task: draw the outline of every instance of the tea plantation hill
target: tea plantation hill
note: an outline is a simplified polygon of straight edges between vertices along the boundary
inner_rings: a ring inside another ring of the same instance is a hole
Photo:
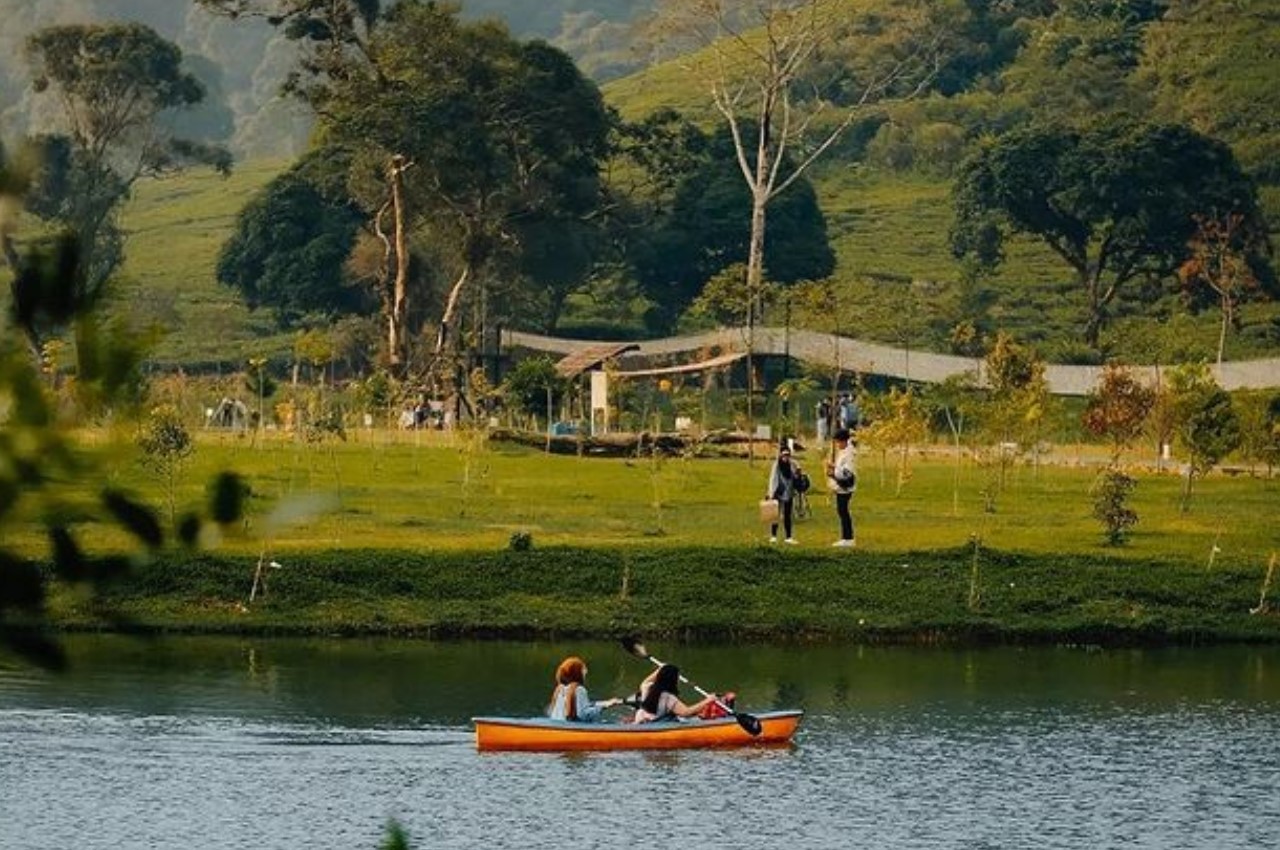
[[[873,124],[868,132],[854,133],[811,172],[839,260],[835,276],[846,310],[840,333],[920,349],[943,350],[956,317],[960,272],[949,252],[950,180],[947,169],[927,162],[906,167],[886,156]],[[117,300],[131,317],[168,329],[155,351],[155,365],[209,370],[240,369],[250,355],[287,356],[293,336],[275,331],[267,312],[252,314],[213,276],[217,253],[249,197],[288,165],[287,161],[243,161],[229,180],[201,172],[141,186],[125,214],[129,254]],[[1260,183],[1263,205],[1279,245],[1280,239],[1280,86],[1280,12],[1270,0],[1180,3],[1144,27],[1140,52],[1125,83],[1142,92],[1147,117],[1186,123],[1226,140]],[[1087,357],[1079,342],[1083,300],[1068,269],[1039,243],[1024,239],[1010,245],[1008,261],[991,283],[990,324],[1033,342],[1053,361]],[[1172,292],[1153,307],[1120,303],[1106,342],[1117,357],[1140,362],[1213,357],[1219,321],[1216,311],[1189,317]],[[705,88],[682,64],[668,63],[605,85],[605,96],[625,117],[635,119],[659,107],[673,107],[706,122],[710,120]],[[981,125],[983,112],[1002,102],[989,86],[900,106],[880,118],[906,130],[942,120],[971,129]],[[1280,354],[1280,304],[1248,304],[1242,312],[1242,327],[1227,336],[1228,360]],[[572,301],[562,326],[601,326],[589,299]],[[1002,74],[1010,78],[1035,72],[1025,49]],[[635,334],[637,321],[618,331]]]

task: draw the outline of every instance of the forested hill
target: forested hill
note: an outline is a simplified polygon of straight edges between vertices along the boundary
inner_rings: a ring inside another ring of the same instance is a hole
[[[34,120],[38,128],[42,116],[32,115],[22,45],[28,34],[49,25],[98,21],[137,21],[148,25],[182,48],[192,71],[204,82],[211,94],[208,104],[185,118],[184,133],[231,145],[239,155],[254,157],[299,154],[304,147],[309,123],[297,106],[277,96],[294,54],[293,47],[262,20],[226,21],[197,8],[191,0],[0,0],[0,136],[25,132]],[[636,70],[643,58],[631,49],[630,22],[651,8],[650,0],[461,0],[464,17],[495,17],[505,21],[515,36],[546,39],[570,53],[588,74],[601,81]]]
[[[1260,188],[1261,205],[1280,246],[1280,4],[1271,0],[822,0],[849,10],[834,46],[806,69],[805,89],[831,107],[847,107],[869,54],[896,36],[904,9],[925,7],[947,23],[948,58],[921,96],[871,105],[808,175],[834,262],[830,278],[841,291],[840,330],[869,339],[947,351],[959,319],[975,316],[1036,345],[1053,360],[1096,358],[1099,351],[1078,349],[1080,296],[1070,270],[1041,240],[1010,238],[1003,267],[974,286],[951,254],[952,192],[962,162],[993,139],[1032,126],[1108,126],[1143,120],[1182,125],[1226,143]],[[275,324],[266,309],[247,315],[238,294],[216,283],[214,265],[246,205],[267,182],[296,163],[306,147],[310,122],[300,106],[279,96],[280,84],[296,65],[295,45],[263,20],[217,18],[184,0],[0,0],[0,136],[40,130],[48,116],[32,109],[22,47],[26,34],[51,24],[85,20],[141,20],[181,46],[189,69],[205,82],[209,95],[197,111],[173,119],[184,136],[229,143],[239,159],[230,182],[200,174],[139,184],[123,222],[129,238],[122,278],[132,309],[148,308],[171,331],[218,322],[219,335],[172,334],[164,341],[164,361],[242,359],[243,351],[212,350],[227,340],[257,351],[266,336],[283,348],[289,328]],[[632,29],[660,0],[462,0],[464,18],[501,17],[516,37],[545,39],[566,48],[624,118],[634,122],[660,110],[678,110],[713,135],[716,122],[705,81],[690,71],[696,55],[649,67]],[[1138,359],[1171,359],[1173,352],[1153,352],[1154,327],[1197,357],[1212,349],[1219,324],[1211,312],[1189,316],[1169,279],[1116,303],[1109,352]],[[569,293],[550,325],[582,336],[646,335],[645,311],[660,302],[632,265],[606,292],[599,276]],[[1250,303],[1227,340],[1227,357],[1272,356],[1280,350],[1280,305]],[[722,192],[688,190],[685,199],[712,200],[742,189],[735,163]],[[683,221],[658,234],[664,239],[712,229]],[[788,318],[820,328],[831,318],[798,310]],[[544,316],[507,317],[512,326],[539,329]],[[702,287],[722,269],[699,269],[689,288]],[[438,282],[429,282],[423,303],[442,301]],[[658,259],[685,255],[655,250]],[[689,244],[699,257],[715,254]]]

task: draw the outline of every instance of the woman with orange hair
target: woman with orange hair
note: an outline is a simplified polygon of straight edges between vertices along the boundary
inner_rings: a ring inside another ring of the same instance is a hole
[[[614,698],[598,702],[591,701],[585,685],[585,679],[588,671],[585,663],[580,657],[572,656],[563,660],[556,670],[555,679],[556,684],[547,710],[548,718],[556,720],[592,722],[600,719],[603,709],[621,704],[622,700]]]

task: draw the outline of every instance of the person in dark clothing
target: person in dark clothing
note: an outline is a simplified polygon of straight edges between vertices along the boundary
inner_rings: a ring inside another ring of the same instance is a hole
[[[766,498],[778,500],[779,510],[785,535],[785,543],[793,545],[797,543],[793,536],[793,505],[796,493],[796,482],[800,471],[798,465],[793,462],[790,446],[786,440],[780,444],[777,457],[771,468],[767,488]],[[770,543],[777,543],[778,523],[773,523],[770,532]]]

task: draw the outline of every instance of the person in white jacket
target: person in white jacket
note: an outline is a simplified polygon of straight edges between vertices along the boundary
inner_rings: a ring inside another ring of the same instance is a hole
[[[849,548],[855,545],[854,525],[850,510],[850,502],[856,487],[856,451],[848,429],[840,428],[833,434],[834,450],[832,460],[828,462],[826,469],[829,489],[835,494],[836,508],[841,527],[841,537],[832,546],[843,548]]]

